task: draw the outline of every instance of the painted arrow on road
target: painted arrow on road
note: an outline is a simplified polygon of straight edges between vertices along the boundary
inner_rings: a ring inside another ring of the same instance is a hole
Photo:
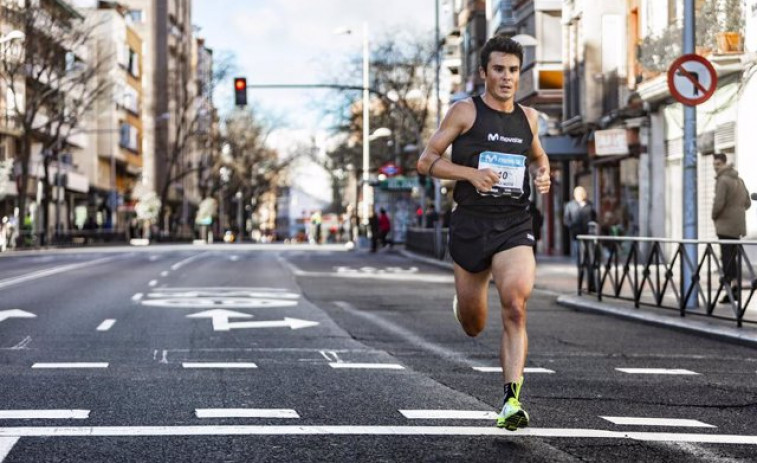
[[[36,315],[28,312],[17,309],[10,310],[0,311],[0,322],[1,322],[10,318],[36,318]]]
[[[194,314],[187,315],[188,318],[211,318],[213,323],[213,327],[215,331],[228,331],[232,329],[269,328],[288,327],[293,330],[315,326],[320,323],[316,322],[286,317],[282,320],[264,321],[229,322],[229,318],[253,318],[248,314],[222,309],[215,309]]]
[[[211,318],[213,323],[213,327],[215,331],[228,331],[228,328],[223,328],[229,326],[229,318],[252,318],[252,315],[223,309],[215,309],[193,314],[187,315],[187,318]]]

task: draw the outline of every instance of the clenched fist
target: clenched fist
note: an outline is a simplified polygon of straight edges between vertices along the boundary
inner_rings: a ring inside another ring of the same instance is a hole
[[[534,184],[539,193],[544,194],[548,193],[550,189],[551,182],[550,178],[550,174],[546,167],[541,167],[538,171],[534,177]]]

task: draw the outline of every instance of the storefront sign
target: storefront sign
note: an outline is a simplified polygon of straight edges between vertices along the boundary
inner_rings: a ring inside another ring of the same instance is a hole
[[[396,176],[387,179],[379,183],[379,188],[383,190],[394,191],[410,191],[414,188],[419,186],[417,177],[413,177]]]
[[[598,130],[594,132],[595,144],[595,151],[597,156],[608,155],[624,155],[629,153],[627,134],[625,129],[610,129],[608,130]]]

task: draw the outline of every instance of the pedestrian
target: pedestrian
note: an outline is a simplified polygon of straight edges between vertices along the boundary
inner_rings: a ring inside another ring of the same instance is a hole
[[[371,252],[375,253],[377,250],[380,232],[379,227],[379,220],[376,214],[375,210],[372,210],[369,219],[369,225],[371,236]]]
[[[454,263],[455,296],[453,300],[453,312],[467,335],[476,336],[483,330],[487,317],[489,279],[493,277],[500,298],[503,332],[499,349],[504,383],[504,402],[496,425],[513,431],[529,424],[529,416],[519,401],[527,352],[526,305],[532,290],[535,276],[535,259],[531,247],[534,241],[531,217],[528,210],[532,176],[536,189],[543,194],[548,193],[550,186],[549,160],[538,139],[538,112],[515,103],[523,57],[523,48],[519,43],[502,35],[497,35],[486,42],[481,52],[479,73],[485,84],[483,94],[458,101],[452,105],[438,129],[431,137],[417,164],[419,173],[441,179],[457,180],[454,190],[454,199],[458,206],[451,215],[449,233],[449,251]],[[451,160],[441,157],[451,144]]]
[[[573,199],[567,203],[564,210],[563,221],[564,225],[568,228],[571,245],[571,254],[577,258],[579,253],[580,247],[576,236],[589,233],[589,223],[596,220],[597,215],[592,203],[587,200],[587,193],[583,186],[575,186],[573,193]]]
[[[389,236],[391,229],[391,222],[389,218],[385,209],[381,207],[380,214],[378,219],[379,235],[379,239],[381,243],[382,248],[389,244],[391,249],[393,246],[394,242]]]
[[[8,221],[8,217],[3,217],[0,223],[0,252],[5,252],[6,250],[8,239],[8,227],[7,225]]]
[[[728,164],[726,154],[716,152],[713,156],[713,165],[716,175],[715,196],[712,209],[712,218],[714,222],[717,236],[719,240],[738,240],[746,234],[746,224],[745,211],[751,207],[750,195],[738,173],[732,165]],[[724,286],[730,284],[735,299],[739,299],[741,283],[738,279],[738,245],[731,243],[720,243],[724,282]],[[731,302],[730,298],[727,292],[720,302],[724,303]]]

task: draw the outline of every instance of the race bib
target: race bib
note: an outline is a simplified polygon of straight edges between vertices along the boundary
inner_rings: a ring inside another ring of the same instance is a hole
[[[504,196],[521,197],[524,193],[523,189],[526,166],[526,157],[522,155],[500,153],[491,151],[485,151],[480,154],[479,158],[478,169],[491,169],[499,175],[499,181],[493,185],[491,191],[485,192],[477,190],[480,195],[497,197]]]

